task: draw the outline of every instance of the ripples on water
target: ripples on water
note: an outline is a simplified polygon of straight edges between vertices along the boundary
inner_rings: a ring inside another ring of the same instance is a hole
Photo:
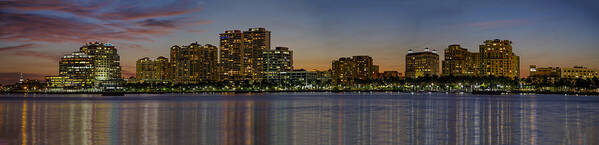
[[[457,144],[566,144],[595,145],[599,144],[599,97],[565,96],[556,95],[500,96],[485,96],[430,94],[366,93],[359,94],[353,93],[338,94],[334,93],[282,93],[278,94],[236,95],[142,95],[143,100],[130,99],[114,100],[0,100],[0,145],[27,144],[62,145],[110,144],[153,145],[197,144],[210,145],[216,144],[231,145],[245,144],[266,145],[299,145],[408,144],[452,145]]]

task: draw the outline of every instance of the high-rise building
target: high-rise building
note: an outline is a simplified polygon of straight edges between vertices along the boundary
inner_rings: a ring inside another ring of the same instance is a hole
[[[94,85],[98,88],[104,90],[109,90],[120,89],[122,81],[121,74],[120,57],[117,52],[115,46],[109,43],[90,42],[79,48],[81,49],[79,50],[92,58],[93,66]]]
[[[427,47],[424,52],[414,52],[411,50],[409,50],[407,55],[405,59],[406,59],[406,65],[405,74],[407,78],[416,78],[428,76],[438,76],[439,74],[439,56],[435,50],[430,51]]]
[[[205,81],[217,81],[219,77],[218,74],[218,51],[217,47],[209,44],[203,46],[196,43],[193,43],[188,46],[178,46],[176,45],[171,47],[170,52],[173,81],[177,83],[182,83],[191,84],[200,82]]]
[[[172,81],[171,78],[171,65],[167,57],[159,56],[154,62],[154,73],[153,78],[157,80],[159,80],[163,82],[168,82]]]
[[[466,48],[462,48],[461,46],[456,44],[457,45],[451,45],[444,51],[445,55],[445,59],[442,62],[442,74],[445,76],[478,76],[478,69],[480,61],[478,53],[469,52]]]
[[[374,65],[372,57],[368,56],[354,56],[350,57],[343,57],[333,61],[332,64],[332,78],[334,82],[341,84],[352,84],[356,80],[363,80],[374,79],[378,71],[378,65]]]
[[[262,72],[264,60],[263,57],[263,51],[270,50],[271,32],[266,30],[265,28],[251,28],[247,31],[233,30],[228,30],[220,34],[220,45],[221,47],[220,62],[222,69],[222,80],[257,80],[262,79]]]
[[[575,66],[572,68],[562,68],[561,71],[561,78],[584,79],[591,79],[596,77],[599,78],[599,72],[596,71],[590,68],[585,67],[581,66]]]
[[[357,73],[356,64],[354,60],[352,58],[348,57],[343,57],[336,60],[335,59],[332,63],[332,81],[338,84],[353,84],[354,80],[357,79]]]
[[[268,80],[269,81],[280,81],[282,72],[289,72],[293,70],[293,51],[289,50],[289,48],[285,47],[277,47],[273,50],[269,50],[263,51],[264,64],[263,65],[264,79]]]
[[[148,57],[143,57],[145,58],[139,59],[136,63],[136,72],[137,80],[140,82],[166,82],[170,81],[169,70],[170,72],[170,64],[167,58],[161,56],[157,58],[155,59],[157,60],[152,60]]]
[[[508,40],[502,40],[497,39],[493,40],[488,40],[484,41],[484,44],[480,45],[480,59],[481,61],[479,74],[482,76],[488,76],[505,77],[514,78],[519,77],[520,74],[519,57],[515,55],[512,51],[512,42]]]
[[[46,77],[48,84],[48,88],[63,89],[71,89],[75,90],[80,89],[89,89],[94,87],[94,82],[93,69],[94,71],[93,61],[92,57],[84,53],[80,52],[73,52],[73,53],[63,56],[59,62],[59,72],[58,76],[50,76]]]
[[[355,67],[356,71],[357,79],[364,80],[372,79],[374,74],[374,68],[373,61],[372,57],[368,56],[353,56],[352,59],[354,62],[356,66]]]
[[[246,75],[245,71],[246,65],[244,58],[243,51],[244,53],[243,33],[239,30],[228,30],[220,34],[220,51],[219,64],[221,68],[221,80],[242,80]]]
[[[154,70],[154,61],[152,60],[148,57],[143,57],[145,58],[140,59],[137,61],[136,62],[136,79],[140,81],[141,82],[147,82],[151,80],[153,80]]]

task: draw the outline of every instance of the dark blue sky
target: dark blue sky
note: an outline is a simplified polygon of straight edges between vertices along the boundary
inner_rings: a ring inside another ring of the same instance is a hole
[[[318,69],[328,69],[332,60],[342,56],[369,55],[375,59],[375,63],[381,65],[381,70],[396,70],[403,71],[405,55],[408,49],[422,50],[426,47],[441,50],[452,44],[460,44],[472,51],[478,51],[478,45],[488,39],[508,39],[513,41],[515,52],[520,55],[523,74],[527,74],[528,65],[555,66],[568,67],[578,64],[599,69],[599,11],[595,7],[599,5],[599,1],[585,0],[574,1],[560,0],[532,0],[528,1],[510,0],[398,0],[394,1],[314,0],[293,0],[287,1],[265,0],[254,1],[234,0],[185,1],[153,0],[72,1],[54,0],[41,1],[27,0],[9,0],[0,2],[0,43],[0,62],[12,62],[0,65],[0,73],[21,72],[48,75],[57,74],[57,59],[64,54],[75,50],[87,41],[107,41],[116,44],[121,56],[125,74],[131,75],[134,71],[135,60],[147,56],[155,58],[160,55],[168,56],[168,48],[173,45],[185,45],[195,41],[218,45],[218,34],[229,29],[246,29],[250,27],[265,27],[272,31],[273,46],[287,46],[294,50],[295,68]]]

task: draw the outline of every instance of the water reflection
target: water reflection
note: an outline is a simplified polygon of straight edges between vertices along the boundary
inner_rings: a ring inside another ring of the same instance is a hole
[[[533,96],[506,96],[484,97],[441,95],[383,95],[356,95],[322,96],[302,95],[298,96],[274,94],[259,96],[202,96],[206,99],[185,100],[137,101],[0,101],[0,144],[62,144],[66,145],[109,144],[153,145],[178,144],[264,145],[271,144],[309,145],[316,144],[330,145],[353,144],[427,144],[444,145],[493,144],[577,144],[586,145],[599,144],[599,99],[595,97]]]

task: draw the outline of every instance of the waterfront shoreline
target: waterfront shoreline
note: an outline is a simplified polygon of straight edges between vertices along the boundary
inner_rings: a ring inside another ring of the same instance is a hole
[[[555,94],[572,95],[595,96],[599,96],[599,92],[552,92],[530,91],[491,91],[493,92],[485,91],[465,92],[455,91],[457,92],[433,91],[410,91],[388,90],[336,90],[332,91],[328,90],[306,90],[304,91],[207,91],[173,92],[123,92],[122,91],[123,95],[140,94],[257,94],[280,93],[344,93],[419,93],[417,94],[426,93],[433,93],[456,94],[486,95],[513,95],[518,94],[522,95],[541,94]],[[52,95],[98,95],[103,97],[100,98],[120,97],[124,96],[114,96],[108,95],[104,96],[101,95],[107,92],[2,92],[0,95],[0,100],[8,98],[14,99],[17,98],[26,98],[24,97],[6,97],[6,95],[11,95],[20,94],[24,95],[29,94]],[[30,97],[26,99],[45,98],[59,98],[57,97]],[[68,98],[74,98],[72,97],[65,97]],[[87,98],[86,96],[81,98]]]

